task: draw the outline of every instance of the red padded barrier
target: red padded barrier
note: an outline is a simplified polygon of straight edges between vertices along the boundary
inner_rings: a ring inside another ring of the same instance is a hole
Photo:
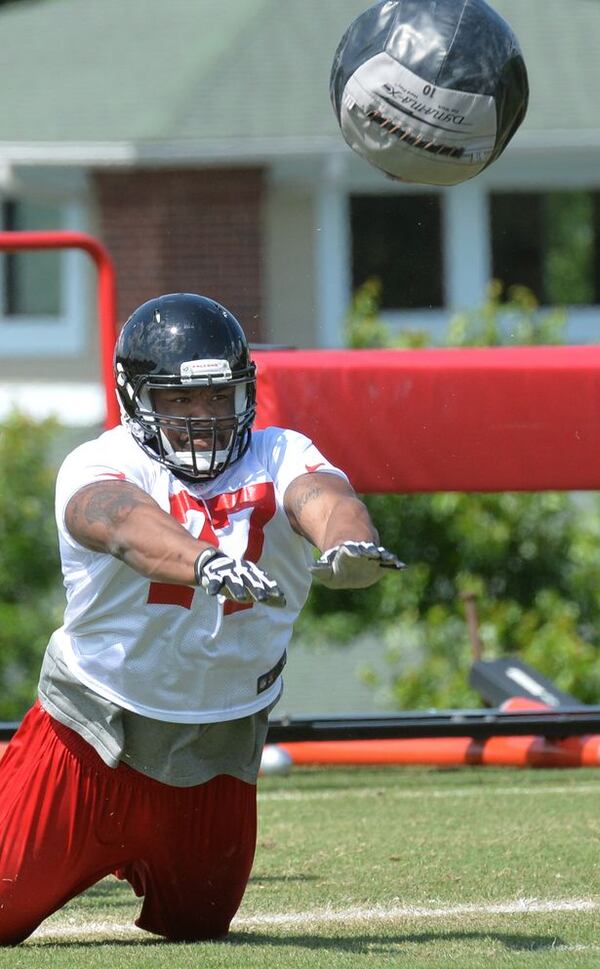
[[[542,347],[399,350],[273,350],[253,353],[258,366],[258,427],[273,425],[295,428],[310,436],[331,461],[343,467],[359,492],[500,491],[577,490],[600,488],[600,346]]]

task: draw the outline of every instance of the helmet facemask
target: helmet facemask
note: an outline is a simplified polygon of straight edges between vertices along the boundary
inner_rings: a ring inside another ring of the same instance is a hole
[[[193,481],[209,480],[221,473],[245,453],[249,445],[252,425],[255,415],[255,367],[251,362],[243,373],[233,375],[227,361],[193,361],[182,366],[180,375],[141,375],[130,381],[117,370],[117,380],[125,423],[144,450],[180,477]],[[190,390],[208,387],[234,387],[232,415],[213,417],[187,417],[161,413],[154,404],[154,392],[158,390]],[[180,437],[180,444],[172,442],[175,437]],[[199,447],[195,444],[199,441],[203,444]],[[187,374],[186,367],[192,370]]]

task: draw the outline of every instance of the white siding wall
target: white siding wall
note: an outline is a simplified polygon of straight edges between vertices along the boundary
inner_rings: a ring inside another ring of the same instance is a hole
[[[315,222],[313,193],[311,187],[273,185],[269,191],[265,215],[265,287],[266,339],[270,342],[298,347],[315,346],[317,307],[314,253],[314,226]]]

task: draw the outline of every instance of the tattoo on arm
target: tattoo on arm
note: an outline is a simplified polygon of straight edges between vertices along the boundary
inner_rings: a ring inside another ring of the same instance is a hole
[[[284,504],[292,529],[320,550],[327,538],[331,517],[338,518],[340,508],[350,506],[349,514],[352,518],[355,514],[355,505],[360,505],[352,488],[345,480],[338,476],[324,472],[319,472],[300,476],[292,482],[285,493]]]
[[[116,488],[109,485],[105,487],[95,486],[87,496],[82,496],[82,500],[79,504],[79,509],[87,523],[118,524],[125,520],[133,508],[146,503],[140,490],[132,486],[120,483]]]
[[[323,490],[319,485],[315,484],[304,490],[295,498],[293,506],[293,512],[298,522],[301,516],[302,511],[307,504],[321,496]]]
[[[152,498],[135,486],[125,482],[100,482],[86,486],[74,495],[68,503],[65,515],[65,522],[72,536],[87,547],[101,551],[108,550],[109,536],[112,530],[124,522],[134,508],[142,505],[155,504]]]

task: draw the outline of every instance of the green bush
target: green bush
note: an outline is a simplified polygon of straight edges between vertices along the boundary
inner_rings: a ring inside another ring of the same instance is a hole
[[[50,634],[60,623],[64,597],[61,583],[53,503],[55,468],[51,456],[58,429],[54,421],[35,422],[19,414],[13,414],[0,427],[0,720],[19,719],[34,699],[41,658]]]
[[[472,654],[464,613],[463,593],[475,594],[485,657],[489,658],[513,652],[556,681],[557,685],[588,702],[600,703],[600,673],[596,645],[600,639],[600,507],[596,496],[576,497],[560,492],[491,494],[369,495],[364,498],[378,527],[383,544],[396,551],[410,566],[401,577],[389,575],[374,587],[349,594],[314,586],[296,632],[304,641],[330,639],[341,643],[368,631],[378,637],[389,663],[389,682],[385,685],[392,704],[401,708],[473,706],[480,700],[467,684]],[[521,288],[510,292],[503,303],[501,288],[495,284],[485,305],[478,312],[454,317],[449,326],[445,342],[452,346],[561,343],[564,318],[558,311],[542,316],[531,294]],[[357,295],[349,320],[350,345],[366,347],[371,339],[378,346],[423,346],[426,339],[414,332],[392,335],[377,315],[378,284],[372,280]],[[382,685],[368,668],[364,678],[381,689]]]

